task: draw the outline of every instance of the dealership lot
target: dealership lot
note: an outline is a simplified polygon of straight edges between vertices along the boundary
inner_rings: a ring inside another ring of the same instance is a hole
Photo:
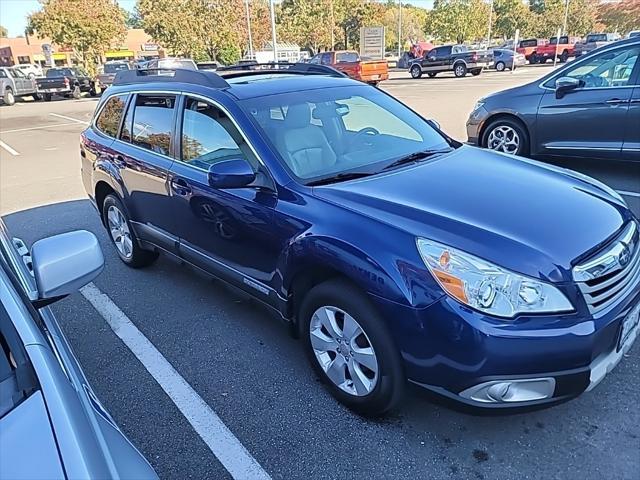
[[[419,392],[412,392],[401,410],[381,421],[362,420],[340,406],[326,393],[307,365],[300,343],[288,337],[287,329],[253,303],[165,257],[146,270],[130,270],[119,261],[79,182],[78,136],[96,106],[94,98],[43,103],[26,102],[0,111],[0,208],[11,231],[29,243],[44,236],[74,229],[87,229],[97,234],[105,251],[106,270],[95,282],[104,304],[115,306],[119,320],[130,321],[150,343],[142,352],[127,347],[113,318],[104,319],[115,310],[96,308],[82,294],[74,295],[53,307],[97,394],[126,434],[138,446],[163,478],[224,478],[229,468],[247,468],[257,476],[264,472],[275,478],[636,478],[640,472],[640,414],[637,408],[640,385],[640,351],[638,345],[598,388],[569,403],[541,411],[500,416],[476,416],[460,412]],[[479,77],[455,78],[443,75],[433,79],[411,80],[406,72],[396,72],[383,88],[424,115],[440,122],[444,130],[464,141],[464,121],[476,100],[487,93],[532,80],[551,67],[532,67],[509,73],[488,72]],[[639,215],[640,173],[625,165],[603,167],[589,163],[578,165],[625,193]],[[192,429],[187,419],[193,423],[222,421],[232,435],[228,436],[219,428]],[[165,360],[175,369],[175,376],[162,370]],[[187,384],[186,397],[174,394]],[[159,355],[146,357],[152,347]],[[135,356],[146,358],[144,366]]]

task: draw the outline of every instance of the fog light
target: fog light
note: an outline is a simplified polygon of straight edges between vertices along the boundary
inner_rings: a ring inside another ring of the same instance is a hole
[[[526,402],[552,398],[555,390],[555,379],[550,377],[545,378],[522,379],[508,380],[497,380],[486,382],[470,387],[459,394],[460,396],[477,402],[488,403],[503,403]]]

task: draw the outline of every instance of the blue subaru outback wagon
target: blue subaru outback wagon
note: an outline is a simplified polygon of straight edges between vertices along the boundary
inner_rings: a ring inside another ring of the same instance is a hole
[[[619,362],[638,336],[640,300],[640,226],[619,195],[602,183],[570,171],[457,143],[409,108],[378,89],[352,80],[327,67],[295,64],[270,68],[258,66],[219,73],[182,71],[122,71],[97,108],[94,119],[81,136],[82,179],[123,262],[133,267],[147,266],[165,251],[249,293],[287,322],[302,339],[313,366],[336,398],[361,414],[380,415],[399,403],[407,381],[469,405],[492,408],[536,405],[564,401],[594,387]]]

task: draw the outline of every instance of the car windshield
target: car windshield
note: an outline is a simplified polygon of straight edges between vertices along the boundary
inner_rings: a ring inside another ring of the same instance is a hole
[[[340,174],[355,173],[378,173],[399,159],[421,152],[442,150],[451,148],[446,139],[418,115],[393,98],[375,89],[364,86],[319,89],[252,98],[241,101],[243,107],[270,140],[291,173],[305,184]]]
[[[104,67],[104,73],[109,74],[124,70],[128,70],[130,69],[128,64],[126,63],[116,63],[112,64],[105,64]]]
[[[596,42],[607,41],[607,35],[605,34],[589,34],[591,35],[587,35],[586,42],[589,43]]]

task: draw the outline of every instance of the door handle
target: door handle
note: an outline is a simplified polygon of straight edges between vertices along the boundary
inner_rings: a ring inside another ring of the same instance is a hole
[[[186,181],[180,178],[172,178],[170,182],[171,188],[176,194],[184,196],[191,193],[191,188]]]
[[[606,101],[607,104],[612,105],[616,105],[625,104],[629,103],[629,100],[625,100],[616,98],[614,98]]]

